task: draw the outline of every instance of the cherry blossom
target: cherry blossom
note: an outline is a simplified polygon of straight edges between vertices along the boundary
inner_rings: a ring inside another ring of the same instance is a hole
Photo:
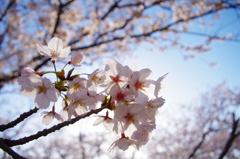
[[[62,40],[56,37],[53,38],[49,41],[48,46],[45,46],[37,44],[37,48],[39,53],[52,59],[53,61],[60,60],[67,57],[70,53],[71,52],[70,47],[64,48],[63,50],[63,44]]]
[[[36,91],[34,87],[34,83],[41,83],[41,77],[32,69],[28,67],[25,67],[21,72],[21,76],[19,77],[17,81],[18,83],[21,87],[21,88],[20,92],[24,95],[28,97],[34,97],[36,95]]]
[[[84,78],[78,77],[76,78],[72,81],[69,83],[69,89],[67,93],[67,96],[72,99],[76,96],[78,92],[85,91],[86,93],[87,86],[86,88],[87,80]]]
[[[116,131],[116,133],[127,131],[126,130],[130,127],[128,126],[133,125],[135,129],[137,129],[139,128],[141,123],[143,123],[147,120],[147,116],[145,112],[144,113],[144,108],[142,105],[136,104],[131,104],[127,105],[121,104],[123,105],[118,105],[115,111],[114,118],[117,121],[115,122],[119,122],[121,127],[115,127],[120,125],[115,124],[114,127],[114,131]],[[132,126],[131,129],[133,128]]]
[[[49,111],[51,112],[45,111],[41,113],[43,114],[41,115],[44,115],[42,121],[43,124],[45,125],[49,125],[53,120],[55,118],[60,122],[64,121],[63,120],[61,117],[61,115],[60,115],[54,111]]]
[[[82,53],[77,52],[73,53],[73,54],[71,58],[71,61],[69,63],[76,67],[77,66],[82,66],[80,64],[84,61],[85,57]]]
[[[37,93],[35,99],[35,103],[36,107],[42,109],[46,109],[50,104],[50,102],[56,102],[58,99],[59,93],[58,91],[51,82],[50,80],[44,77],[41,83],[37,83],[35,84],[35,88]]]
[[[105,73],[105,71],[97,69],[95,71],[88,75],[88,79],[87,86],[91,86],[93,84],[95,85],[99,85],[105,87],[105,86],[104,82],[106,78]]]
[[[114,142],[113,142],[111,146],[109,147],[108,152],[111,152],[109,153],[113,152],[113,151],[117,146],[119,149],[126,150],[130,147],[128,146],[132,146],[137,149],[138,149],[138,148],[135,141],[130,139],[129,137],[126,137],[124,133],[122,133],[122,137]]]
[[[139,71],[135,71],[132,76],[132,77],[129,82],[129,85],[132,90],[136,93],[141,92],[139,91],[146,93],[146,94],[151,93],[154,91],[153,82],[154,81],[150,79],[152,72],[150,69],[143,69]],[[151,85],[152,85],[153,86],[149,86]]]
[[[121,88],[125,86],[126,86],[129,78],[132,73],[132,72],[128,66],[124,66],[117,62],[116,60],[112,59],[107,61],[107,64],[105,68],[106,80],[104,81],[107,85],[106,93],[107,92],[109,92],[112,86],[116,84],[117,86],[118,84]]]
[[[108,116],[108,111],[107,111],[105,116],[98,116],[98,117],[94,123],[93,126],[99,125],[99,124],[103,123],[104,127],[109,131],[112,131],[113,130],[114,122],[113,124],[113,119]]]

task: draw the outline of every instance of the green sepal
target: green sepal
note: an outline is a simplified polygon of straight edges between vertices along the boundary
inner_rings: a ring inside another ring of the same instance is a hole
[[[60,91],[67,91],[68,89],[66,85],[65,87],[66,82],[61,80],[57,82],[55,82],[55,88],[59,90]]]
[[[68,79],[71,77],[72,73],[73,72],[75,68],[73,68],[68,72],[67,76],[67,80]]]
[[[58,72],[57,71],[57,75],[60,80],[65,80],[66,79],[65,76],[65,72],[66,71],[62,70]]]

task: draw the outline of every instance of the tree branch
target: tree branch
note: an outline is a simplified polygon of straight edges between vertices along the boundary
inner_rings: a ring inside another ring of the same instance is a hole
[[[31,110],[20,115],[18,118],[13,121],[9,123],[4,125],[0,125],[0,130],[1,132],[7,129],[11,128],[15,126],[30,116],[38,111],[38,108],[34,107],[36,108],[32,109]]]
[[[231,147],[234,141],[239,135],[240,134],[239,131],[236,135],[236,132],[238,127],[239,119],[235,120],[235,115],[236,114],[232,113],[232,130],[228,139],[223,150],[222,151],[222,152],[219,157],[219,159],[223,159],[223,158],[227,153]]]
[[[119,0],[115,2],[108,10],[100,19],[103,20],[116,8],[117,8],[119,3],[121,0]]]
[[[33,135],[31,135],[27,137],[22,138],[17,140],[3,139],[3,141],[6,145],[10,147],[18,145],[22,145],[34,140],[35,140],[41,137],[46,136],[49,134],[61,129],[62,128],[71,124],[73,124],[81,119],[85,118],[93,114],[97,114],[104,109],[110,107],[110,100],[108,103],[104,103],[100,108],[93,110],[89,111],[89,112],[72,119],[71,120],[60,123],[48,129],[45,129]]]
[[[215,13],[222,10],[227,9],[232,9],[233,7],[233,6],[227,6],[225,7],[221,7],[212,9],[206,12],[199,15],[196,15],[192,16],[185,20],[184,19],[180,19],[163,27],[152,30],[149,32],[141,34],[133,35],[129,35],[130,38],[134,38],[147,37],[151,36],[153,33],[162,31],[167,30],[173,26],[174,26],[180,23],[185,22],[196,19],[197,18],[203,17],[210,14]],[[76,48],[72,48],[72,50],[80,50],[87,49],[93,47],[99,46],[103,44],[112,42],[125,39],[125,36],[121,36],[123,37],[115,37],[111,39],[95,43],[90,44],[90,45],[78,47]],[[240,4],[237,4],[237,6],[234,6],[234,8],[237,8],[235,7],[240,6]]]
[[[198,149],[200,148],[204,141],[206,137],[210,132],[215,131],[210,128],[207,132],[203,133],[202,136],[201,140],[195,147],[192,152],[189,156],[188,159],[193,158]]]
[[[13,157],[11,158],[18,159],[25,159],[25,158],[21,156],[14,151],[3,142],[3,139],[0,139],[0,148],[11,156]]]
[[[12,7],[15,2],[15,0],[11,0],[4,11],[0,18],[0,21],[2,21],[4,17],[7,13],[10,8]]]
[[[169,31],[171,31],[181,33],[189,34],[198,36],[209,37],[211,39],[215,39],[229,41],[236,42],[240,42],[240,39],[235,39],[223,37],[218,36],[214,35],[211,35],[203,33],[194,32],[181,30],[173,29],[169,29]]]

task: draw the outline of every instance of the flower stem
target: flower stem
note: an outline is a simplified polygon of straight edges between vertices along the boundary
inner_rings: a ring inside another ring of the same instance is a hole
[[[56,75],[57,81],[58,83],[58,78],[57,71],[54,59],[52,62],[53,64]]]

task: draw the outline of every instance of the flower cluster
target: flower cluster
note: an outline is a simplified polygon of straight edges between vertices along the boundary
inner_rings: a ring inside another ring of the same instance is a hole
[[[19,77],[18,82],[21,87],[21,93],[24,95],[35,98],[35,104],[38,109],[47,109],[52,102],[53,104],[51,111],[43,111],[43,115],[42,123],[46,125],[50,124],[55,117],[59,121],[65,121],[77,116],[84,114],[100,106],[103,106],[103,103],[108,103],[106,114],[98,117],[94,124],[95,125],[103,124],[106,129],[120,135],[120,138],[111,145],[109,149],[110,153],[115,147],[125,150],[131,145],[137,149],[149,141],[152,130],[156,128],[155,118],[159,108],[164,104],[165,100],[161,97],[158,96],[161,89],[161,84],[166,75],[162,76],[156,81],[151,79],[152,70],[146,69],[138,70],[132,66],[124,66],[113,59],[108,60],[104,70],[100,70],[98,69],[84,77],[87,74],[79,75],[72,75],[74,68],[72,69],[65,76],[65,66],[59,71],[56,70],[55,63],[57,60],[61,60],[67,57],[70,53],[70,47],[63,49],[63,43],[61,39],[55,37],[48,42],[48,46],[37,45],[38,52],[41,54],[51,58],[55,71],[37,72],[28,67],[24,68],[21,73],[21,77]],[[71,60],[66,65],[80,66],[84,59],[84,56],[80,53],[76,53],[72,55]],[[55,112],[55,102],[59,101],[58,100],[60,96],[63,102],[61,113]],[[52,83],[49,79],[42,76],[48,73],[55,73],[57,78],[56,82]]]

